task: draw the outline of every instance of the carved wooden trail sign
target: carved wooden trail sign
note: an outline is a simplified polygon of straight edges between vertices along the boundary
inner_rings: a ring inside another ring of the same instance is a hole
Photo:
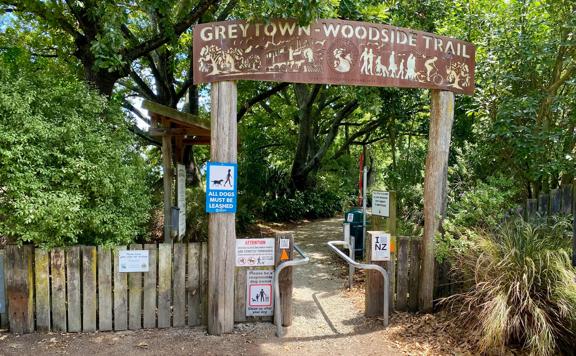
[[[471,95],[474,91],[475,47],[470,43],[455,39],[399,27],[361,22],[337,20],[319,20],[307,26],[300,27],[295,20],[275,20],[267,24],[232,21],[202,24],[194,27],[194,83],[200,83],[244,79],[289,82],[440,89]]]

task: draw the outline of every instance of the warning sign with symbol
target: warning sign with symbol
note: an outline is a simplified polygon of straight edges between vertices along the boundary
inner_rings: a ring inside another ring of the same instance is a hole
[[[246,308],[246,316],[273,316],[273,289],[272,287],[274,271],[270,270],[247,270],[247,291],[246,295],[247,299]]]

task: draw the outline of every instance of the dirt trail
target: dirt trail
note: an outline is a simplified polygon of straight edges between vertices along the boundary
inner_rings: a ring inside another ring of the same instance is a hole
[[[355,307],[353,301],[343,295],[346,281],[339,277],[343,265],[327,247],[326,241],[342,239],[342,219],[330,219],[303,224],[296,230],[295,243],[310,256],[310,264],[295,267],[294,300],[294,317],[292,326],[288,328],[281,344],[276,340],[260,343],[262,352],[272,355],[281,354],[282,350],[302,353],[308,355],[322,354],[341,355],[394,355],[402,353],[379,341],[374,334],[384,328],[377,320],[369,320],[364,317],[362,311]]]

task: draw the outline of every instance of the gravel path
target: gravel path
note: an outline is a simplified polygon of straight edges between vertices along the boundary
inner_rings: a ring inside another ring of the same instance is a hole
[[[342,238],[342,219],[330,219],[307,223],[298,227],[295,238],[296,244],[310,256],[310,264],[294,267],[294,317],[292,326],[288,328],[282,342],[260,343],[263,353],[273,355],[281,354],[281,350],[297,351],[307,355],[325,355],[329,352],[332,355],[393,355],[401,353],[378,341],[378,337],[372,334],[383,329],[380,323],[365,318],[362,311],[355,307],[352,300],[343,296],[344,288],[347,282],[339,277],[341,270],[346,268],[328,248],[326,242]]]

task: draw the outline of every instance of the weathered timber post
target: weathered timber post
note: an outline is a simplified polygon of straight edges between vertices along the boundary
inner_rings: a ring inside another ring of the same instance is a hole
[[[377,231],[384,231],[390,234],[390,261],[372,261],[372,238],[371,234],[367,234],[365,247],[367,263],[375,264],[383,267],[388,272],[389,280],[389,312],[393,312],[394,308],[394,302],[396,274],[395,268],[396,258],[396,192],[392,191],[389,194],[389,216],[387,217],[372,215],[371,220],[372,230]],[[382,276],[378,271],[372,270],[366,270],[365,298],[365,316],[381,316],[383,312],[383,300],[384,284]]]
[[[9,311],[9,317],[10,331],[17,334],[30,333],[34,331],[34,302],[33,269],[34,249],[32,245],[27,245],[20,247],[13,245],[6,245],[6,269],[5,273]]]
[[[426,163],[424,190],[424,234],[422,242],[422,263],[419,288],[419,309],[423,312],[432,312],[434,279],[434,238],[445,212],[447,180],[448,157],[451,138],[451,132],[454,116],[454,94],[448,91],[432,90],[431,95],[431,112],[428,151]]]
[[[235,259],[235,213],[210,213],[209,218],[209,243],[208,308],[208,333],[214,335],[219,335],[233,331],[234,320],[234,281]],[[237,92],[236,83],[229,81],[212,83],[211,96],[211,161],[218,162],[237,163],[237,127],[236,118]]]
[[[293,290],[293,267],[287,267],[281,271],[279,277],[279,282],[282,317],[282,326],[292,326],[293,312],[292,298]],[[275,264],[275,268],[280,264],[284,262],[293,260],[294,252],[294,235],[290,232],[278,232],[276,235]]]
[[[163,169],[163,184],[164,194],[163,199],[164,209],[164,242],[172,242],[171,229],[172,231],[172,181],[173,177],[172,164],[172,136],[166,133],[162,137],[162,147]],[[166,120],[162,120],[164,128],[168,128],[169,124],[166,123]]]

